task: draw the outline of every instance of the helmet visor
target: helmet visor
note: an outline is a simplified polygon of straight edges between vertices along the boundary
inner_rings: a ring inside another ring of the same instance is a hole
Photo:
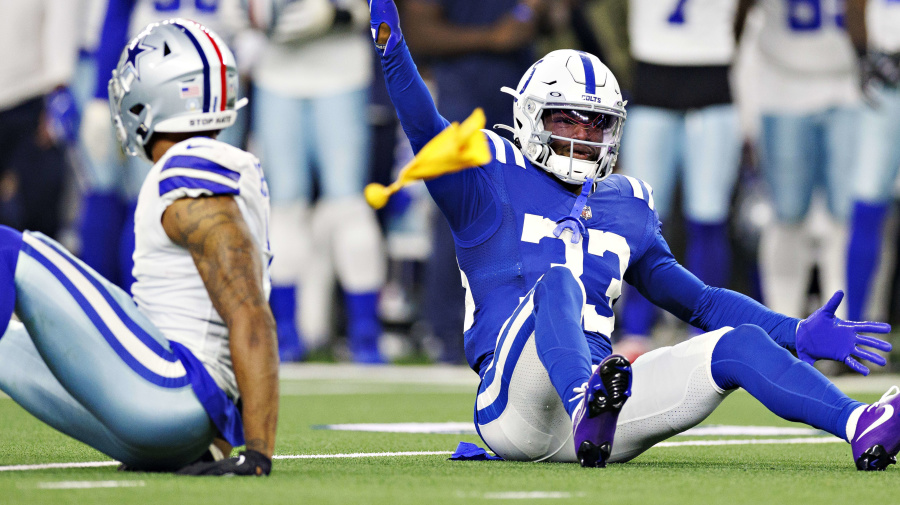
[[[615,115],[602,112],[576,109],[559,109],[545,109],[543,116],[544,129],[550,132],[553,136],[604,144],[614,143],[617,135],[620,117]]]

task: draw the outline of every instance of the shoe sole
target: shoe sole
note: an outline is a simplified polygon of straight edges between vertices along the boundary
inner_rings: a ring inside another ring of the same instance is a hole
[[[607,394],[604,396],[595,396],[588,406],[588,418],[594,418],[602,414],[613,412],[618,415],[630,395],[629,388],[631,371],[630,362],[622,356],[613,356],[602,363],[599,374]],[[583,467],[591,467],[604,468],[611,454],[611,443],[604,443],[599,446],[585,439],[579,447],[576,452],[579,461]]]
[[[856,466],[859,471],[883,471],[888,466],[896,463],[896,451],[892,454],[887,452],[882,445],[876,445],[866,450],[856,461]]]

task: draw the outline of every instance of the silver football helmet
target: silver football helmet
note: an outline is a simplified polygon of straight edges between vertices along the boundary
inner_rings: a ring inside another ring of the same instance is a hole
[[[608,176],[612,171],[617,158],[626,113],[625,106],[617,81],[611,72],[596,56],[576,50],[558,50],[550,53],[532,65],[522,78],[516,90],[504,87],[500,90],[514,96],[514,126],[496,125],[512,132],[517,145],[532,163],[568,183],[581,184],[589,178],[598,181]]]
[[[155,132],[194,132],[220,130],[231,126],[235,121],[238,109],[246,104],[246,99],[237,100],[238,74],[233,54],[219,36],[204,26],[186,19],[172,19],[149,25],[126,46],[109,82],[109,98],[111,115],[117,137],[126,154],[150,160],[145,146]]]

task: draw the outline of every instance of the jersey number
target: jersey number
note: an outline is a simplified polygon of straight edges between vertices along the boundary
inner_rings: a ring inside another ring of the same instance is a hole
[[[822,6],[822,0],[788,0],[788,24],[791,30],[800,32],[809,31],[814,31],[822,28],[824,16]],[[839,11],[833,17],[834,25],[840,28],[844,28],[843,2],[838,2]]]
[[[157,0],[153,3],[158,12],[168,12],[180,10],[182,0]],[[218,0],[193,0],[197,11],[209,13],[215,13],[218,7]]]
[[[561,240],[565,245],[565,263],[551,263],[550,267],[563,265],[584,282],[584,241],[574,244],[570,243],[570,233],[564,233],[558,238],[552,234],[558,223],[544,217],[525,213],[521,241],[537,244],[542,240]],[[630,258],[630,249],[625,238],[615,233],[589,229],[587,251],[588,255],[610,258],[604,253],[611,252],[618,260],[619,278],[610,278],[610,282],[605,291],[605,301],[611,315],[612,302],[620,296],[622,287],[622,280]],[[614,325],[614,316],[599,316],[594,305],[586,304],[584,314],[584,329],[610,336]]]
[[[669,15],[668,20],[668,24],[676,24],[680,25],[685,23],[684,10],[686,4],[688,0],[679,0],[673,12]]]

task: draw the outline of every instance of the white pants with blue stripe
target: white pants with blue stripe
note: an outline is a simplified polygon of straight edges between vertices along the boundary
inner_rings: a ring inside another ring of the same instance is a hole
[[[169,343],[147,318],[140,313],[128,294],[96,274],[57,243],[42,234],[26,232],[15,272],[16,312],[23,323],[12,321],[0,341],[0,388],[28,411],[51,426],[129,465],[143,469],[176,469],[195,460],[206,450],[216,433],[216,429],[192,389],[183,366],[171,351]]]
[[[507,460],[577,462],[573,438],[573,424],[538,354],[533,330],[529,332],[527,321],[532,314],[532,292],[521,303],[514,315],[504,326],[510,328],[507,339],[499,340],[492,364],[496,373],[486,375],[479,387],[475,410],[476,427],[481,437],[493,452]],[[700,423],[723,401],[728,392],[719,388],[712,379],[710,366],[713,349],[721,336],[732,328],[722,328],[693,338],[675,346],[657,349],[640,357],[633,365],[632,395],[619,415],[611,462],[623,462],[632,459],[656,444]]]

